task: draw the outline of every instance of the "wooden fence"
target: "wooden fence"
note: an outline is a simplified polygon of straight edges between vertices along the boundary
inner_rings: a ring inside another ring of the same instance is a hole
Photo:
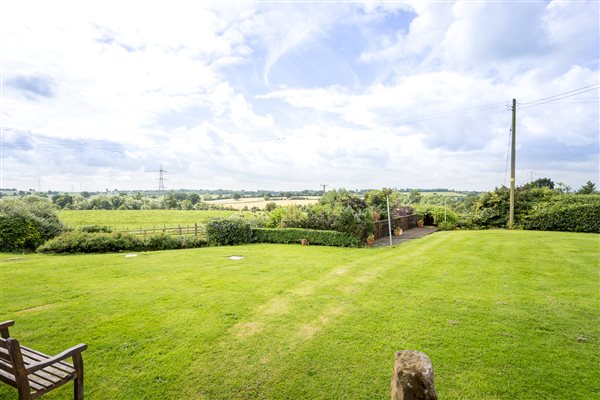
[[[115,229],[114,232],[122,232],[134,235],[143,236],[145,237],[149,235],[164,234],[176,236],[191,235],[196,236],[205,236],[205,230],[204,226],[196,223],[192,225],[184,225],[186,226],[179,225],[176,227],[167,227],[166,225],[150,228],[140,228],[139,230],[126,228],[127,229]]]

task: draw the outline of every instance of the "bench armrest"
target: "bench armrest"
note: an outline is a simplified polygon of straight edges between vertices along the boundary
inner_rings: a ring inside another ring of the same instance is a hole
[[[8,329],[9,327],[14,325],[14,321],[13,320],[9,320],[0,323],[0,334],[2,338],[8,338],[9,336],[9,331]]]
[[[39,370],[57,363],[58,362],[74,356],[79,354],[83,351],[87,349],[87,344],[80,344],[66,350],[55,356],[43,361],[36,363],[30,365],[26,370],[27,374],[30,374]]]

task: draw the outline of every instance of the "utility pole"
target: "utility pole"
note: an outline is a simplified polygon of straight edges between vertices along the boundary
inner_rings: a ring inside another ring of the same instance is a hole
[[[511,146],[511,168],[510,191],[509,221],[508,226],[510,230],[514,227],[515,187],[515,152],[516,130],[516,99],[512,99],[512,109]]]
[[[389,202],[389,193],[386,193],[386,200],[388,219],[388,223],[389,239],[390,247],[394,246],[393,245],[392,231],[391,222],[391,216]]]

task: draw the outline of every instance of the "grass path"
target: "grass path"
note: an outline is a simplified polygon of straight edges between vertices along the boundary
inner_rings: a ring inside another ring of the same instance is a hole
[[[90,345],[84,356],[86,364],[86,395],[92,399],[389,399],[389,382],[395,350],[418,348],[432,357],[440,399],[592,399],[600,396],[600,337],[599,296],[600,235],[514,231],[487,231],[483,232],[440,232],[392,249],[343,249],[312,246],[256,245],[148,253],[126,259],[122,254],[70,256],[0,255],[0,318],[17,320],[13,335],[30,345],[52,354],[81,341]],[[0,386],[0,399],[14,399],[14,391]],[[47,399],[66,398],[71,388],[62,390]],[[246,257],[235,262],[226,258],[235,253]]]

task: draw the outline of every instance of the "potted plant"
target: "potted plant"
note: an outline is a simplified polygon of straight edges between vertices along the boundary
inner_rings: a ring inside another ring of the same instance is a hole
[[[419,219],[417,222],[417,226],[420,228],[423,228],[424,227],[424,223],[423,219]]]
[[[399,227],[396,227],[394,230],[394,235],[397,236],[401,236],[403,233],[403,229]]]
[[[373,233],[372,233],[368,235],[367,239],[367,243],[370,247],[371,246],[373,245],[375,241],[375,237]]]

